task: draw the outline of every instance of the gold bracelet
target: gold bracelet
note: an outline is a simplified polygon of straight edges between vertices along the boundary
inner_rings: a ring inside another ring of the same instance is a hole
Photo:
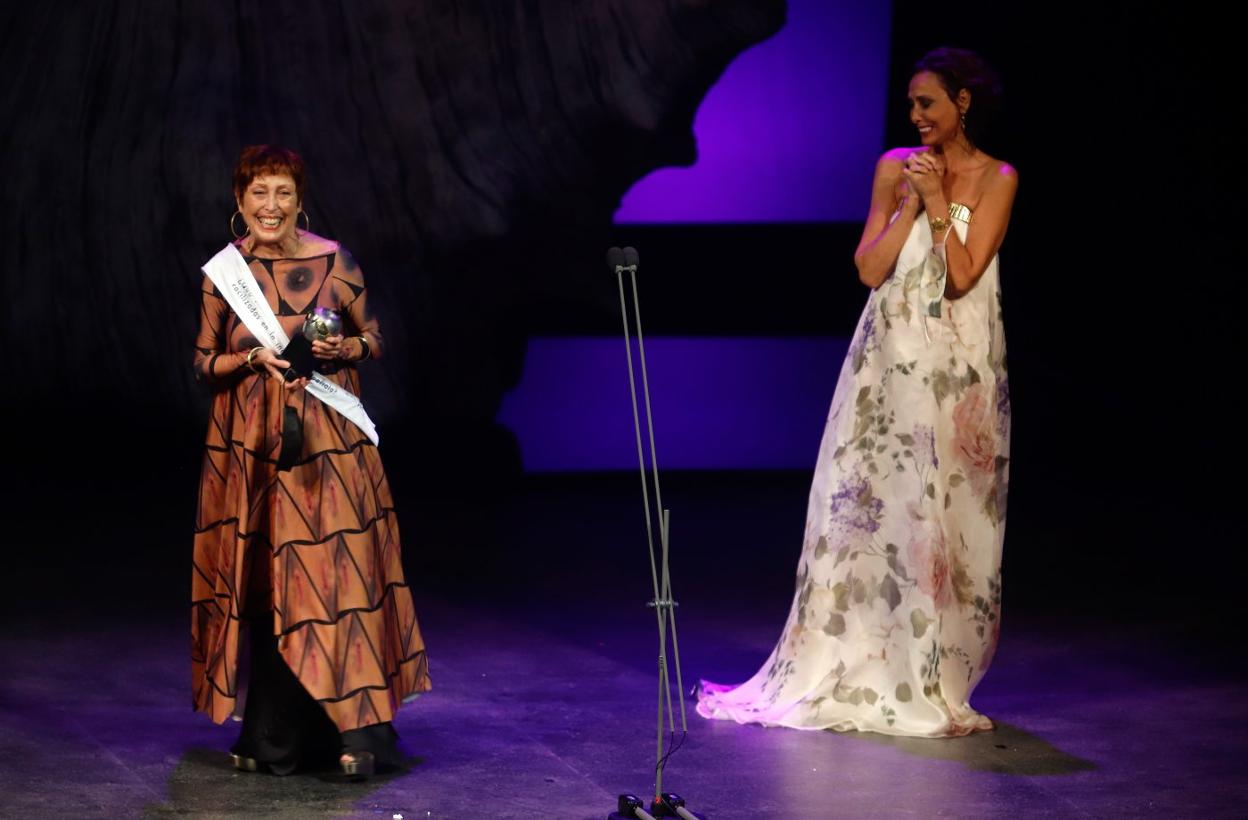
[[[253,358],[257,352],[264,348],[261,346],[255,346],[248,353],[245,360],[245,365],[254,372],[259,373],[261,372],[254,367]]]
[[[932,233],[942,232],[948,229],[952,224],[950,220],[940,216],[936,216],[928,220]]]

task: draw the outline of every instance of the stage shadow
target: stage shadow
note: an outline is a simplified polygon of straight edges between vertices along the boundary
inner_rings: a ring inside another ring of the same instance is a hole
[[[388,784],[410,773],[423,762],[421,758],[408,757],[403,768],[378,774],[364,782],[347,782],[330,772],[310,772],[281,777],[268,774],[239,772],[234,769],[227,755],[218,749],[194,748],[185,752],[169,776],[167,802],[145,805],[144,817],[161,817],[211,814],[217,816],[332,816],[359,810]],[[385,809],[369,805],[370,809]]]
[[[1012,725],[998,722],[994,731],[976,733],[960,738],[920,738],[891,736],[868,732],[844,734],[853,741],[892,747],[913,756],[961,763],[969,769],[997,774],[1024,776],[1059,776],[1095,770],[1096,766],[1092,762],[1062,751],[1045,740]]]

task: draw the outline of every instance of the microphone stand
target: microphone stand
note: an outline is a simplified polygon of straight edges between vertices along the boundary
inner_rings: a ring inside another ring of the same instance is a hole
[[[608,268],[616,276],[619,292],[642,495],[654,598],[646,605],[655,611],[658,634],[658,691],[654,795],[649,814],[640,799],[630,794],[619,795],[616,811],[608,816],[608,820],[627,818],[681,817],[685,820],[705,820],[705,816],[689,812],[679,795],[663,792],[663,774],[667,761],[683,742],[688,733],[675,615],[676,602],[672,596],[669,563],[670,510],[663,507],[661,494],[636,274],[639,260],[637,252],[633,247],[613,248],[608,251]],[[632,312],[636,330],[636,356],[639,363],[642,401],[645,411],[645,427],[650,459],[651,475],[647,475],[636,374],[634,370],[634,348],[629,326],[629,301],[626,296],[625,273],[630,283]],[[675,669],[675,679],[679,708],[681,739],[664,753],[664,723],[666,718],[674,741],[676,731],[667,648],[669,630]],[[656,564],[654,524],[657,517],[660,558]],[[653,487],[653,511],[651,499],[651,483]]]

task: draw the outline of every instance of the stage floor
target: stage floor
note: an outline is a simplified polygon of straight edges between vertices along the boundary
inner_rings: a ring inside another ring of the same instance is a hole
[[[408,769],[360,784],[340,784],[314,774],[279,777],[234,772],[226,755],[237,726],[217,726],[190,709],[188,609],[180,603],[190,548],[189,527],[163,553],[151,539],[180,528],[185,509],[159,513],[133,547],[145,560],[66,569],[35,562],[12,575],[21,607],[5,618],[0,655],[0,817],[179,817],[606,818],[621,791],[645,796],[652,784],[656,684],[654,621],[645,606],[648,567],[634,518],[634,484],[617,479],[533,483],[502,502],[409,502],[400,519],[435,689],[404,708],[395,722],[410,758]],[[1081,614],[1037,607],[1034,589],[1012,611],[1008,570],[1002,645],[972,702],[998,724],[997,731],[949,741],[744,727],[690,716],[688,741],[669,764],[664,785],[709,818],[1241,816],[1248,801],[1248,690],[1230,653],[1185,637],[1199,633],[1199,613],[1182,624]],[[787,607],[804,503],[803,477],[757,476],[714,482],[680,479],[672,483],[674,549],[685,547],[675,575],[686,690],[700,677],[729,682],[749,676],[769,653]],[[1012,547],[1029,543],[1022,533],[1007,540],[1007,571]],[[58,570],[78,579],[58,584]]]

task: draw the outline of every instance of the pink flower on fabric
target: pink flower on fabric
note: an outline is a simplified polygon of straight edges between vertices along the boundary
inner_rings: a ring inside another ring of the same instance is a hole
[[[934,522],[912,520],[910,539],[907,548],[909,568],[915,576],[920,590],[932,599],[937,610],[945,609],[951,602],[953,593],[951,568],[945,535],[941,527]],[[914,519],[917,508],[911,503],[908,507]]]
[[[989,397],[987,388],[980,382],[968,387],[963,397],[954,408],[953,417],[955,428],[954,449],[959,461],[966,470],[975,493],[982,496],[992,487],[995,479],[995,461],[997,453],[995,424],[996,406],[995,397]]]

